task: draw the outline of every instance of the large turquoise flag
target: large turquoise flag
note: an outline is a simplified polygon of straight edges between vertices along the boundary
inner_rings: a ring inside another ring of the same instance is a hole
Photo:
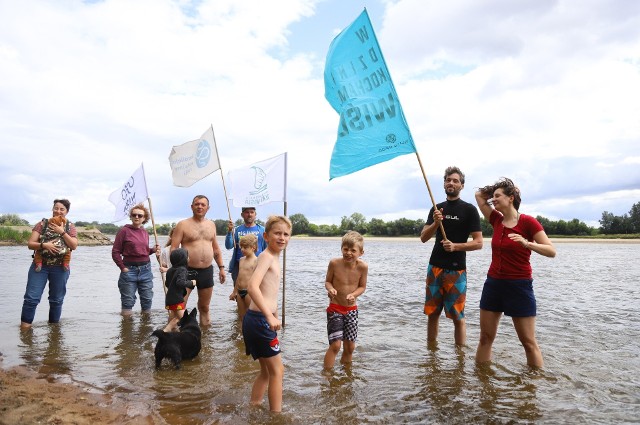
[[[330,179],[343,176],[402,155],[417,152],[398,98],[368,15],[366,8],[355,21],[341,32],[331,43],[327,56],[324,73],[325,97],[340,116],[337,140],[333,150],[330,166]]]

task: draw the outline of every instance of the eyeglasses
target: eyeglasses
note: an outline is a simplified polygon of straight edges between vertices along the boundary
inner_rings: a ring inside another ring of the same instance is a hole
[[[143,218],[144,216],[144,214],[131,214],[131,218]]]

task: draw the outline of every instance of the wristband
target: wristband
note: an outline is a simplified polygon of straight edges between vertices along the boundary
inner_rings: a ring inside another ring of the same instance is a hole
[[[226,267],[223,265],[219,266],[218,265],[219,269],[223,269]]]
[[[40,248],[42,251],[43,247],[43,242],[40,242]]]

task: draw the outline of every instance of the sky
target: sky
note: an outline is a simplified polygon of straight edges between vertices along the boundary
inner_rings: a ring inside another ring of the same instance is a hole
[[[55,1],[0,1],[0,194],[0,214],[17,214],[33,223],[51,214],[52,199],[66,197],[72,202],[68,217],[73,221],[113,222],[115,207],[107,200],[143,162],[155,224],[176,222],[191,215],[190,204],[194,195],[205,194],[211,199],[211,219],[239,219],[240,213],[225,196],[227,172],[288,152],[286,214],[302,213],[313,224],[340,224],[341,218],[359,212],[368,220],[425,219],[432,204],[416,155],[406,155],[329,181],[329,164],[338,129],[338,116],[324,98],[323,72],[327,51],[333,38],[367,8],[436,203],[444,200],[443,173],[446,166],[457,165],[467,176],[461,198],[474,203],[474,190],[504,176],[513,179],[522,191],[521,212],[554,220],[579,220],[597,228],[604,211],[623,216],[640,200],[640,2],[627,0],[277,0],[153,0]],[[188,188],[173,187],[168,157],[172,147],[200,137],[212,125],[222,168]],[[258,219],[285,211],[283,202],[258,207]]]

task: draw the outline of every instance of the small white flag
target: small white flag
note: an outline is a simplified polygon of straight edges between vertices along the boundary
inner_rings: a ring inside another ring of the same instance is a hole
[[[130,209],[134,206],[145,201],[148,197],[147,189],[143,165],[143,163],[136,171],[134,171],[121,188],[111,193],[108,200],[115,205],[116,209],[113,222],[119,221],[128,216]]]
[[[215,171],[220,170],[220,165],[214,138],[212,126],[199,139],[187,142],[178,146],[173,146],[169,158],[170,166],[172,171],[173,185],[180,187],[188,187]]]
[[[257,206],[273,202],[286,202],[287,158],[286,152],[278,156],[259,162],[253,164],[245,168],[229,171],[228,176],[230,184],[230,197],[233,201],[234,207],[244,207]]]

